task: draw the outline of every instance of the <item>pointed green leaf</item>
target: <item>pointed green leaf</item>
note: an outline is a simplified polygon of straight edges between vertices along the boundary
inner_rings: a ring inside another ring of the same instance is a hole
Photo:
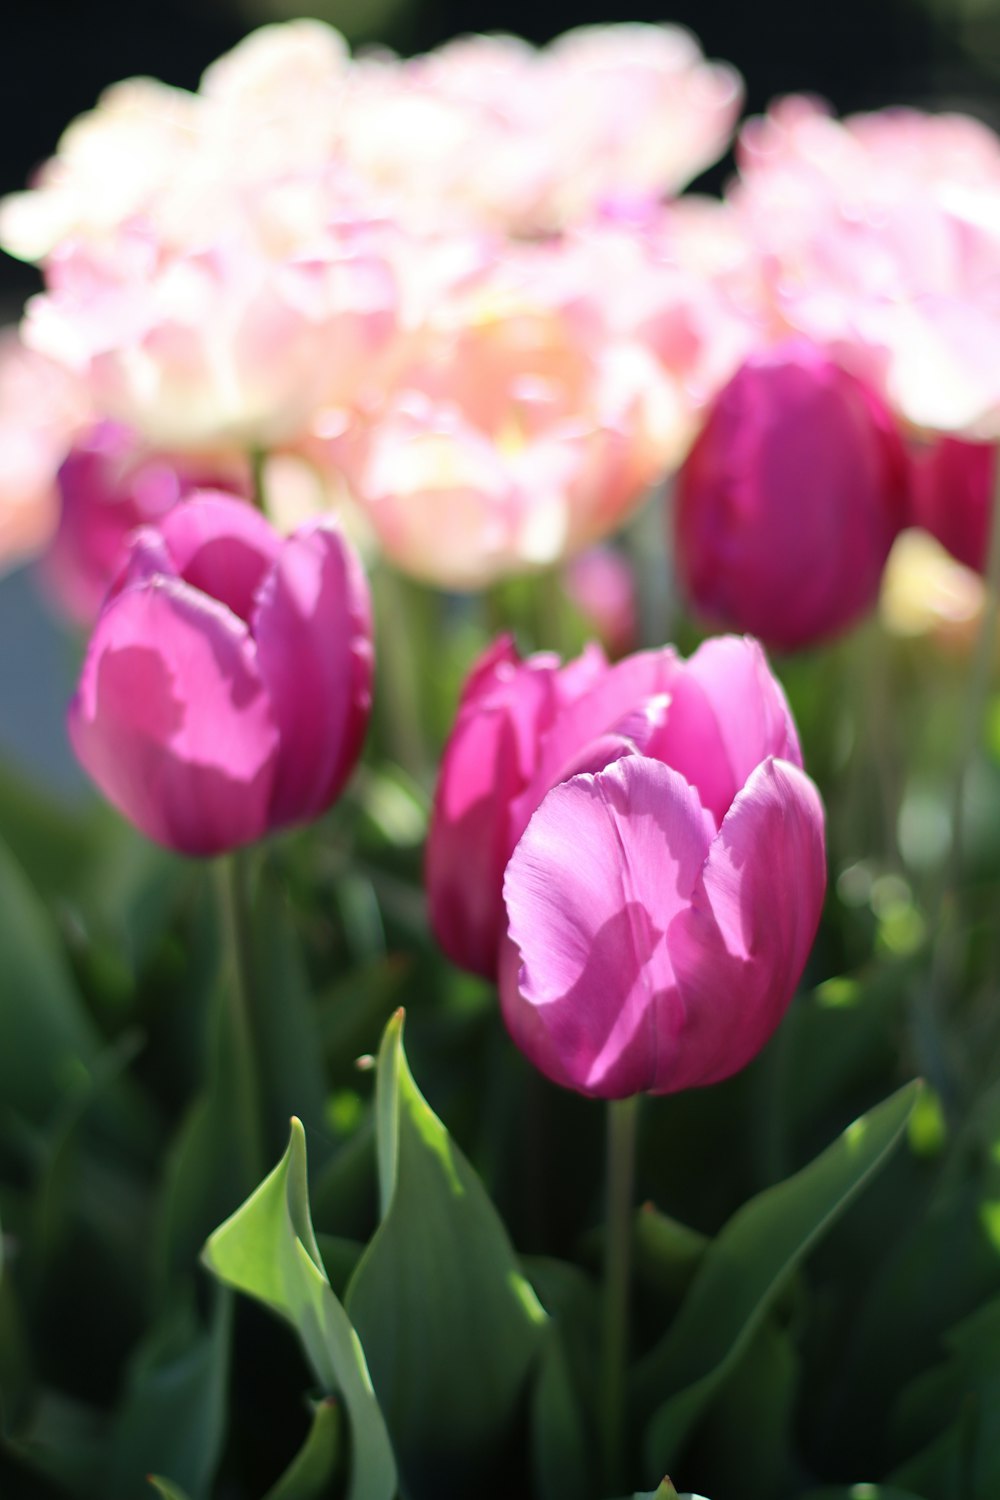
[[[113,1425],[107,1486],[110,1494],[131,1495],[150,1470],[165,1471],[196,1500],[207,1500],[217,1468],[225,1434],[231,1330],[231,1295],[219,1292],[210,1330],[202,1330],[188,1308],[153,1330],[132,1362],[122,1407]]]
[[[148,1477],[148,1482],[161,1498],[161,1500],[189,1500],[188,1496],[176,1485],[169,1480],[159,1475],[151,1474]]]
[[[920,1084],[910,1084],[856,1121],[820,1156],[792,1177],[757,1196],[736,1213],[708,1249],[675,1322],[637,1371],[636,1391],[641,1409],[646,1410],[665,1394],[648,1429],[645,1450],[648,1467],[660,1470],[674,1461],[691,1428],[739,1360],[767,1312],[799,1263],[884,1162],[900,1139],[913,1108]]]
[[[295,1118],[286,1155],[242,1207],[211,1236],[202,1254],[205,1263],[219,1279],[266,1304],[294,1326],[317,1376],[327,1392],[341,1392],[351,1426],[350,1500],[393,1500],[396,1484],[395,1465],[383,1418],[373,1390],[362,1346],[345,1312],[331,1290],[314,1237],[308,1202],[305,1135],[300,1122]]]
[[[317,1404],[310,1429],[305,1442],[287,1470],[267,1493],[265,1500],[327,1500],[332,1493],[335,1477],[344,1457],[341,1408],[336,1400],[328,1398]]]
[[[547,1319],[533,1291],[520,1272],[510,1241],[481,1183],[417,1088],[403,1052],[401,1011],[388,1024],[380,1051],[377,1074],[376,1127],[382,1221],[349,1286],[345,1302],[361,1338],[409,1488],[415,1496],[475,1492],[479,1477],[492,1471],[505,1444]]]
[[[594,1483],[595,1465],[586,1418],[572,1380],[567,1357],[559,1331],[553,1323],[543,1344],[533,1396],[532,1419],[532,1464],[539,1500],[589,1500],[595,1493]]]

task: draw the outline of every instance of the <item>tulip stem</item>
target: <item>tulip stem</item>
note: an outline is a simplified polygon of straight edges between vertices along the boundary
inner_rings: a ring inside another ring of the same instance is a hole
[[[266,475],[267,453],[262,449],[254,448],[250,453],[251,492],[250,496],[253,506],[266,516],[267,512],[266,495]]]
[[[602,1429],[605,1484],[609,1492],[616,1492],[624,1481],[621,1473],[625,1402],[625,1380],[628,1349],[634,1174],[638,1095],[627,1099],[609,1102],[607,1116],[607,1217],[605,1246],[602,1396]]]
[[[979,631],[969,675],[951,795],[949,847],[939,887],[933,926],[933,949],[930,979],[917,1014],[917,1046],[930,1080],[949,1103],[950,1083],[938,1040],[941,1014],[953,994],[962,957],[959,918],[959,901],[967,791],[981,741],[991,676],[996,656],[998,624],[1000,620],[1000,466],[998,462],[990,519],[988,551],[985,573],[986,588]]]
[[[255,1186],[263,1174],[264,1162],[259,1080],[254,1048],[251,987],[252,963],[250,928],[249,866],[245,854],[237,851],[218,859],[216,865],[225,957],[225,969],[223,977],[223,1035],[231,1049],[236,1095],[235,1117],[240,1148],[240,1166],[249,1189]]]

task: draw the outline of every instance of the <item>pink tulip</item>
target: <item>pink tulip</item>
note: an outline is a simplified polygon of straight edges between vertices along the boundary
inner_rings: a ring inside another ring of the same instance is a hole
[[[678,479],[675,520],[677,564],[682,582],[693,603],[710,619],[755,633],[772,646],[788,650],[805,646],[845,628],[874,604],[881,574],[893,540],[905,520],[910,467],[890,412],[865,385],[842,369],[815,346],[794,341],[748,359],[718,397]]]
[[[611,656],[616,659],[634,648],[636,642],[637,616],[634,572],[627,558],[611,546],[599,545],[587,550],[572,560],[565,571],[564,587],[571,601],[600,639]]]
[[[367,723],[372,671],[371,620],[367,585],[358,561],[337,530],[314,522],[282,540],[258,511],[230,496],[205,492],[173,508],[157,528],[143,527],[133,535],[125,564],[97,620],[69,715],[69,731],[76,755],[108,799],[148,836],[187,855],[212,855],[258,839],[270,830],[318,816],[334,801],[357,759]]]
[[[142,447],[128,429],[106,421],[89,430],[75,444],[59,469],[60,517],[56,534],[42,561],[43,579],[65,613],[78,623],[89,624],[95,619],[107,590],[122,561],[126,538],[141,524],[155,525],[182,499],[201,489],[216,489],[246,495],[250,479],[245,464],[165,458]]]
[[[940,439],[925,453],[918,456],[914,465],[913,510],[915,521],[938,540],[959,562],[981,572],[985,570],[994,493],[998,475],[998,451],[996,445],[972,443],[946,437]]]
[[[801,764],[798,742],[785,700],[756,643],[734,639],[706,642],[686,664],[670,649],[636,654],[611,667],[596,646],[564,667],[549,653],[520,661],[509,639],[502,639],[477,663],[469,677],[442,762],[428,839],[426,873],[432,926],[443,948],[456,963],[488,978],[496,974],[507,923],[503,892],[504,873],[529,822],[550,789],[582,773],[598,773],[619,757],[641,754],[663,762],[689,781],[705,809],[706,828],[716,829],[753,769],[769,756]]]

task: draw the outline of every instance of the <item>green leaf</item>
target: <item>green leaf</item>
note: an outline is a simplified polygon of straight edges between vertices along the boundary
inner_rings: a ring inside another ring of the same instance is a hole
[[[294,1119],[286,1155],[242,1207],[211,1236],[202,1254],[205,1263],[219,1279],[260,1301],[293,1324],[323,1389],[342,1393],[351,1426],[350,1500],[392,1500],[396,1486],[395,1465],[383,1417],[374,1394],[362,1346],[345,1312],[329,1286],[314,1235],[308,1201],[305,1135],[300,1122]]]
[[[645,1444],[646,1462],[655,1472],[674,1462],[688,1433],[737,1364],[768,1311],[800,1262],[888,1157],[904,1131],[921,1085],[908,1085],[855,1122],[813,1162],[792,1177],[757,1196],[736,1213],[709,1248],[675,1322],[637,1371],[636,1394],[641,1411],[647,1410],[666,1392],[650,1423]]]
[[[586,1418],[573,1382],[566,1352],[557,1325],[551,1324],[544,1341],[534,1388],[532,1410],[532,1465],[539,1500],[589,1500],[595,1493],[593,1480],[596,1470]]]
[[[993,1500],[1000,1491],[1000,1299],[995,1299],[950,1331],[945,1340],[949,1355],[946,1363],[918,1376],[901,1395],[895,1424],[903,1452],[919,1450],[890,1476],[904,1486],[931,1493],[943,1500]]]
[[[830,1487],[811,1491],[801,1500],[925,1500],[910,1490],[904,1490],[892,1485],[886,1485],[875,1483],[858,1483],[847,1487]],[[933,1500],[942,1500],[942,1497],[935,1496]]]
[[[327,1398],[316,1405],[311,1426],[305,1442],[289,1467],[265,1496],[265,1500],[327,1500],[333,1492],[333,1483],[344,1456],[341,1408],[335,1399]]]
[[[53,1110],[63,1104],[67,1095],[88,1085],[91,1066],[100,1050],[100,1040],[82,1005],[62,955],[58,936],[46,913],[7,850],[0,843],[0,953],[4,954],[0,983],[0,1099],[4,1111],[13,1110],[35,1123],[44,1123]]]
[[[106,1492],[116,1495],[134,1495],[142,1479],[152,1470],[168,1472],[196,1500],[207,1500],[222,1451],[227,1411],[227,1388],[231,1335],[231,1296],[220,1291],[209,1330],[201,1329],[189,1308],[175,1314],[153,1330],[131,1363],[122,1408],[114,1423]]]
[[[480,1182],[418,1090],[405,1060],[400,1011],[387,1026],[378,1061],[376,1096],[376,1136],[382,1220],[348,1288],[346,1304],[363,1344],[411,1494],[436,1496],[448,1491],[474,1494],[487,1475],[495,1478],[498,1455],[509,1444],[510,1430],[547,1320],[534,1292],[521,1273],[507,1234]]]
[[[161,1498],[161,1500],[189,1500],[188,1496],[176,1485],[169,1480],[158,1475],[150,1474],[148,1478],[148,1482]]]

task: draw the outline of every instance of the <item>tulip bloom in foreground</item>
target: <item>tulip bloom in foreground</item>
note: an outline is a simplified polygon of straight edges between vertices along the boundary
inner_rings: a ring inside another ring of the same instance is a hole
[[[910,469],[890,412],[870,389],[806,341],[793,341],[748,359],[720,394],[678,478],[675,521],[677,566],[686,592],[701,612],[723,625],[750,631],[777,649],[798,649],[842,630],[873,606],[891,544],[905,522]]]
[[[521,662],[503,641],[473,670],[444,759],[430,834],[427,871],[432,921],[446,952],[465,967],[499,978],[503,1013],[514,1040],[540,1070],[562,1085],[599,1098],[665,1092],[714,1082],[743,1067],[771,1036],[791,999],[815,934],[825,889],[823,814],[818,792],[802,770],[798,739],[783,696],[756,642],[727,638],[707,642],[685,663],[671,649],[637,654],[612,667],[595,648],[563,668],[549,655]]]
[[[203,493],[175,507],[158,527],[135,532],[122,570],[96,623],[68,718],[75,754],[109,800],[148,836],[187,855],[213,855],[257,839],[270,830],[317,816],[336,799],[359,754],[370,709],[372,663],[370,600],[361,565],[338,531],[313,522],[283,540],[257,511],[231,496]]]

